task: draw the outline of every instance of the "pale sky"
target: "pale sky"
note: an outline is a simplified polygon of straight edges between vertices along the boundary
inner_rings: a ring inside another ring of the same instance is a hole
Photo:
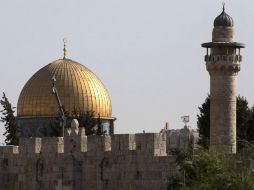
[[[109,92],[112,102],[113,114],[117,119],[115,126],[115,133],[138,133],[144,130],[148,132],[159,132],[168,120],[171,128],[179,128],[183,126],[180,117],[184,115],[190,115],[190,124],[194,129],[196,125],[196,116],[198,112],[198,107],[204,100],[209,92],[209,76],[206,70],[204,61],[205,49],[201,48],[200,43],[211,41],[211,37],[214,18],[221,13],[223,1],[215,0],[180,0],[176,1],[168,0],[47,0],[40,1],[27,0],[9,0],[0,2],[0,44],[1,68],[0,79],[1,83],[0,93],[5,92],[11,103],[16,107],[18,97],[24,85],[34,73],[47,64],[63,56],[63,44],[62,40],[65,36],[68,40],[68,57],[81,63],[89,68],[102,80]],[[243,59],[243,64],[238,77],[238,93],[247,98],[251,106],[254,104],[254,90],[252,86],[254,82],[254,21],[254,0],[226,0],[226,12],[234,18],[236,31],[236,41],[245,43],[247,48],[242,51]],[[3,125],[0,123],[0,134],[4,132]],[[3,142],[3,135],[0,136],[0,142]]]

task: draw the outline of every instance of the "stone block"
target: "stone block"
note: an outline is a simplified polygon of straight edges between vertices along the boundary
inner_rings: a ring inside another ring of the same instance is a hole
[[[20,138],[19,146],[20,148],[19,147],[20,151],[20,154],[27,155],[31,155],[31,156],[35,154],[39,154],[41,151],[41,140],[42,142],[41,138],[37,138],[37,137],[35,138]]]

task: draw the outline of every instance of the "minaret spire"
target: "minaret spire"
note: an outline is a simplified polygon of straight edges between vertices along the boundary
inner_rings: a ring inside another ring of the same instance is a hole
[[[223,12],[225,12],[225,2],[223,2],[222,6],[223,4]]]
[[[67,39],[65,38],[63,39],[64,45],[64,49],[63,47],[64,55],[63,59],[66,59],[67,55],[67,46],[66,48],[67,44],[66,46],[67,42]]]

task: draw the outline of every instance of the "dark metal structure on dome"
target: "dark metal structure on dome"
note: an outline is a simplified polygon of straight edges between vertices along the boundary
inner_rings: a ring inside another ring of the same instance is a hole
[[[64,111],[64,109],[59,96],[56,86],[56,80],[55,76],[53,76],[52,81],[52,93],[55,97],[59,107],[59,110],[62,116],[62,122],[61,120],[62,124],[61,122],[62,128],[62,137],[64,137],[64,131],[66,124],[66,117]]]

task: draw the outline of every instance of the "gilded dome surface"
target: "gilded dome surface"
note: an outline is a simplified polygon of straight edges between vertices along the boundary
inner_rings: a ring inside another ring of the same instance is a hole
[[[25,85],[19,97],[17,109],[17,116],[22,118],[23,117],[33,118],[34,117],[54,117],[59,115],[59,109],[57,101],[54,95],[52,95],[52,86],[51,80],[54,75],[56,79],[56,85],[60,99],[66,111],[70,113],[76,108],[81,110],[81,112],[94,111],[96,116],[99,114],[102,118],[112,118],[112,111],[110,98],[108,93],[102,82],[100,80],[93,72],[84,66],[70,59],[63,58],[55,61],[47,65],[34,74]]]

